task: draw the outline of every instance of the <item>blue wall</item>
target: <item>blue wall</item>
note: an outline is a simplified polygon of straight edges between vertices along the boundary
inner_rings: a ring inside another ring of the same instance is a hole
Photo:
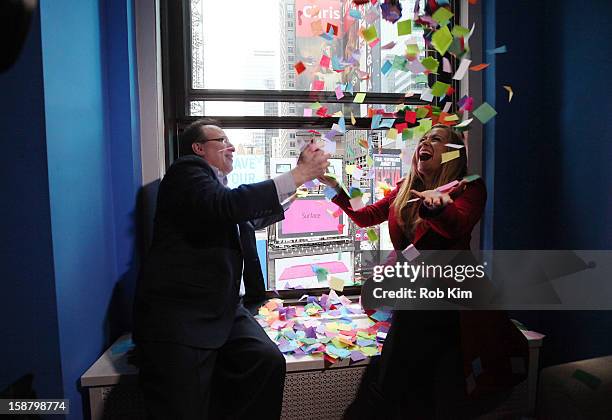
[[[487,126],[485,144],[485,171],[488,187],[495,189],[495,200],[487,208],[488,234],[484,235],[484,245],[498,249],[612,249],[612,164],[612,101],[609,96],[609,79],[612,72],[612,61],[606,39],[612,38],[612,27],[606,18],[612,13],[612,2],[598,2],[594,5],[565,0],[534,2],[524,0],[511,2],[490,0],[483,3],[486,22],[485,41],[487,48],[507,44],[509,53],[489,58],[493,65],[485,74],[485,96],[500,112],[495,122]],[[532,328],[547,334],[543,357],[544,365],[612,353],[612,316],[611,312],[525,312],[512,314]],[[502,87],[505,83],[511,85],[516,93],[512,103],[507,103],[507,94]]]
[[[8,236],[7,253],[2,252],[3,282],[3,309],[9,310],[4,318],[16,320],[6,335],[12,339],[2,350],[2,360],[16,360],[8,372],[2,371],[1,384],[10,383],[25,373],[34,372],[34,387],[40,396],[70,398],[72,418],[81,418],[83,411],[78,383],[81,376],[118,334],[130,330],[131,294],[134,287],[138,248],[136,241],[136,204],[141,175],[133,9],[132,0],[86,1],[56,0],[41,2],[26,48],[17,66],[0,78],[3,135],[2,192],[16,202],[3,209],[1,223]]]
[[[0,227],[2,242],[0,257],[0,278],[3,286],[0,295],[1,338],[0,357],[0,391],[26,374],[34,374],[34,387],[39,397],[54,397],[61,388],[62,377],[59,356],[59,346],[54,276],[52,240],[51,236],[44,106],[39,15],[32,18],[32,25],[23,50],[16,64],[8,71],[0,75],[0,138],[3,151],[0,155],[0,190],[2,194],[2,204],[0,208]]]

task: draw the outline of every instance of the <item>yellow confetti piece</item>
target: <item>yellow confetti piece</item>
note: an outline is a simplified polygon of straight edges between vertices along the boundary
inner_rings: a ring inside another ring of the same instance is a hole
[[[509,95],[508,101],[511,102],[514,94],[512,87],[507,85],[503,85],[503,88],[508,91]]]
[[[377,355],[378,353],[378,348],[374,347],[361,347],[360,350],[363,353],[367,356],[371,357]]]
[[[308,308],[305,312],[309,315],[313,315],[317,313],[318,312],[316,308],[312,307],[310,308]]]
[[[353,101],[354,103],[358,103],[362,104],[365,99],[366,95],[366,93],[360,92],[358,93],[356,93]]]
[[[354,344],[351,340],[350,338],[344,337],[342,334],[337,337],[337,341],[338,341],[346,346],[351,346]]]
[[[352,329],[352,328],[349,324],[341,323],[337,323],[337,330],[342,331],[351,331]]]
[[[454,151],[444,153],[443,152],[441,156],[442,160],[441,163],[445,163],[460,157],[460,151],[458,150],[454,150]]]
[[[339,292],[342,292],[344,288],[344,281],[338,277],[330,276],[329,283],[330,288]]]
[[[346,348],[349,344],[344,343],[340,338],[336,337],[331,340],[331,343],[335,346],[339,348]]]
[[[397,129],[393,128],[392,128],[388,130],[387,134],[387,138],[395,140],[396,139],[398,134]]]
[[[329,331],[333,332],[337,332],[338,328],[338,323],[334,322],[330,322],[326,324],[326,329]]]
[[[391,190],[391,187],[387,182],[383,181],[379,181],[377,185],[378,188],[384,191],[387,190]]]
[[[356,125],[356,119],[355,119],[353,111],[351,111],[351,123],[352,125]]]
[[[345,167],[345,170],[348,175],[352,175],[353,174],[355,169],[356,169],[356,165],[351,164],[347,164]]]

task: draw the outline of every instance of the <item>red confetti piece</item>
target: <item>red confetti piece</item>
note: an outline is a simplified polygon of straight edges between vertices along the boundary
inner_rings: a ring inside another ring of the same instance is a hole
[[[470,67],[469,68],[470,70],[475,71],[480,71],[488,67],[490,65],[486,63],[483,63],[478,65]]]
[[[298,75],[305,71],[306,69],[305,65],[300,61],[294,65],[295,70]]]
[[[333,31],[333,35],[336,36],[338,35],[338,26],[336,25],[330,24],[332,23],[327,23],[326,32],[326,33],[330,33],[330,29],[334,30]]]

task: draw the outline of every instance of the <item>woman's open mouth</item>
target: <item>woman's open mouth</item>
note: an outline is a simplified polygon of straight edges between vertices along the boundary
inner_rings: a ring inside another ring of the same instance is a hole
[[[419,161],[426,161],[432,158],[433,156],[433,154],[426,150],[421,150],[419,153]]]

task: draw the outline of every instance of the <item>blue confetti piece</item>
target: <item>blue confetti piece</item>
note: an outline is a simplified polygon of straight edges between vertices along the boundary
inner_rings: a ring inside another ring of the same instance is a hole
[[[335,70],[343,70],[344,68],[344,67],[340,62],[340,61],[336,56],[332,56],[332,69]]]
[[[380,123],[382,119],[382,115],[380,114],[375,114],[372,119],[371,125],[371,129],[375,129],[379,128]]]
[[[361,19],[362,17],[362,16],[359,10],[353,9],[352,8],[349,12],[349,15],[355,19]]]
[[[393,125],[395,121],[395,119],[385,119],[379,124],[379,128],[392,128]]]
[[[381,73],[382,71],[383,75],[385,75],[389,72],[392,67],[392,63],[390,61],[386,60],[381,69]]]
[[[506,53],[507,51],[507,47],[504,45],[494,49],[490,49],[486,51],[489,55]]]
[[[337,194],[336,190],[335,189],[328,186],[324,189],[324,191],[323,192],[326,198],[330,200],[332,200]]]

